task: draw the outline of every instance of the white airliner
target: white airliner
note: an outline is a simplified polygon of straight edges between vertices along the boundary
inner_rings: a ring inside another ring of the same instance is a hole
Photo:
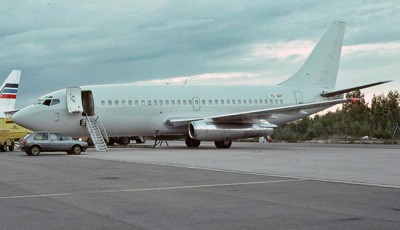
[[[201,141],[214,141],[217,148],[229,148],[235,139],[266,136],[272,134],[275,127],[310,115],[340,103],[344,103],[353,101],[343,97],[344,93],[388,82],[379,82],[343,89],[335,89],[339,62],[345,27],[345,22],[334,21],[314,49],[302,67],[290,78],[277,85],[271,86],[264,85],[248,86],[163,85],[146,85],[124,84],[98,85],[75,87],[64,89],[50,93],[38,99],[36,103],[21,110],[13,116],[13,120],[18,124],[32,130],[51,130],[58,131],[71,136],[88,136],[87,121],[86,115],[101,120],[109,136],[142,136],[159,137],[172,135],[185,136],[187,147],[198,147]]]
[[[16,99],[18,90],[21,72],[20,70],[12,70],[12,71],[3,83],[0,89],[0,117],[7,117],[7,114],[16,111],[15,108]]]

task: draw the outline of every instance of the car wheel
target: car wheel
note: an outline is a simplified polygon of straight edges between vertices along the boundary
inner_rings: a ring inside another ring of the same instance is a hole
[[[30,150],[30,153],[35,156],[39,155],[41,150],[40,149],[38,146],[32,146]]]
[[[76,146],[73,146],[71,150],[72,154],[77,155],[81,154],[82,150],[82,148],[78,145],[74,145]]]

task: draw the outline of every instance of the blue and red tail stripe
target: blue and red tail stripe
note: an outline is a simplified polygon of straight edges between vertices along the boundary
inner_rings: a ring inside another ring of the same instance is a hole
[[[18,89],[18,85],[20,84],[10,83],[6,83],[4,87],[1,89],[0,94],[0,98],[11,99],[16,99]]]

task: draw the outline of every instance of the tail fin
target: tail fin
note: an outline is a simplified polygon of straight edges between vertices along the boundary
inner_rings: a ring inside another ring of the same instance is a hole
[[[297,86],[305,86],[326,88],[330,89],[335,88],[338,69],[346,22],[334,21],[315,47],[302,67],[291,77],[278,85]]]
[[[21,71],[19,70],[13,70],[6,79],[2,85],[0,89],[0,117],[4,117],[5,116],[4,112],[13,110],[15,109],[15,105],[17,94],[20,79]]]

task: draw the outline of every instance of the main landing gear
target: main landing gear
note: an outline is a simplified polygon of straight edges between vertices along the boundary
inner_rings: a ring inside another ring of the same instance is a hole
[[[186,137],[185,142],[186,146],[190,148],[195,148],[200,146],[201,141],[193,139],[189,137]],[[226,140],[224,141],[216,141],[214,142],[216,147],[219,148],[230,148],[232,144],[232,141],[230,140]]]

